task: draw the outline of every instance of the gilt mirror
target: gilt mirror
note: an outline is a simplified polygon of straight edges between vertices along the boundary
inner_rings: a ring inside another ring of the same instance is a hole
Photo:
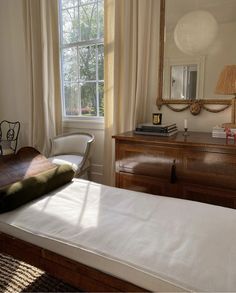
[[[224,95],[215,93],[215,88],[221,72],[226,65],[236,64],[236,0],[160,0],[160,24],[159,73],[157,105],[159,109],[164,105],[175,111],[179,112],[189,108],[192,114],[197,115],[203,109],[214,113],[222,111],[229,107],[232,102],[232,96]]]

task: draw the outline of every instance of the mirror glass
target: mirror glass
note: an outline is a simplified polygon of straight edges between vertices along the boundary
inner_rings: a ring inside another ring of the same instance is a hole
[[[236,0],[165,0],[164,50],[163,71],[163,91],[162,98],[166,100],[178,100],[182,101],[186,100],[227,98],[228,96],[218,95],[214,93],[218,78],[225,65],[236,64]]]
[[[170,69],[171,73],[170,91],[171,95],[171,99],[179,99],[177,98],[186,99],[196,99],[197,74],[197,65],[195,64],[189,64],[185,65],[172,65]]]

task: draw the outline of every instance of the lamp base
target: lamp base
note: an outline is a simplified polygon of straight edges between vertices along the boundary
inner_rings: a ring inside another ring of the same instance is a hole
[[[236,130],[236,124],[232,123],[224,123],[223,122],[222,127],[227,128],[235,128]]]

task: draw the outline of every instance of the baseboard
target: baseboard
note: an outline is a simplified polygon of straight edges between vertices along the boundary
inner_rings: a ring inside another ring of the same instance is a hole
[[[93,164],[91,165],[90,176],[90,180],[95,182],[102,183],[103,183],[103,165],[97,164]]]

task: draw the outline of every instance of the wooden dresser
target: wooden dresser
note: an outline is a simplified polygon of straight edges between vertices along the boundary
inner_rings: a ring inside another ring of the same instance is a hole
[[[234,208],[236,208],[236,146],[231,139],[228,145],[225,139],[212,138],[210,133],[189,132],[189,136],[185,137],[182,132],[170,137],[163,137],[140,135],[136,135],[131,132],[128,132],[114,136],[116,145],[116,186],[122,188],[149,193],[176,197],[204,202]]]

